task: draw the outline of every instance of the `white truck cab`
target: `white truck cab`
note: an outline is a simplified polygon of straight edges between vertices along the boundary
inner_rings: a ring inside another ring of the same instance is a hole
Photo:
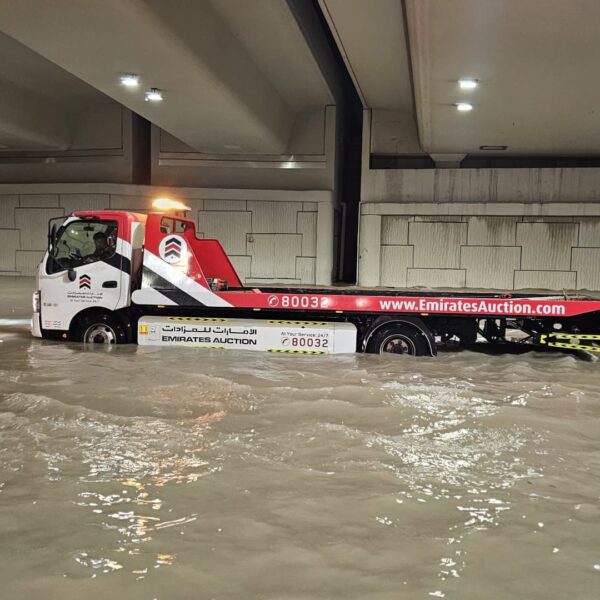
[[[50,224],[48,249],[38,268],[37,290],[34,294],[34,311],[32,319],[32,333],[38,337],[43,337],[46,332],[51,338],[53,333],[75,339],[112,336],[114,329],[101,326],[89,330],[86,314],[93,312],[111,314],[130,305],[133,276],[139,269],[144,233],[145,215],[127,212],[109,211],[87,212],[77,212],[66,218],[57,229],[56,224]],[[118,340],[105,339],[109,342]]]

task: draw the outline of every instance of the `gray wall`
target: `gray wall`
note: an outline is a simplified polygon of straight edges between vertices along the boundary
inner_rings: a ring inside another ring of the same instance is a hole
[[[385,147],[386,129],[377,124],[377,136],[371,134],[371,111],[364,111],[359,254],[358,261],[359,283],[366,286],[455,287],[506,289],[510,290],[527,288],[600,290],[600,168],[499,169],[437,169],[373,170],[369,168],[369,158],[375,147]],[[398,133],[389,127],[387,134],[392,138]]]
[[[566,289],[600,290],[600,204],[577,205],[578,216],[570,216],[573,206],[558,203],[541,207],[512,204],[497,204],[493,207],[462,203],[458,205],[399,205],[371,203],[362,205],[360,255],[360,284],[367,286],[431,287],[472,288],[514,290],[527,288],[559,290]],[[445,214],[413,214],[421,212]]]
[[[336,140],[339,135],[339,127],[337,121],[337,110],[335,106],[321,106],[302,112],[294,126],[294,133],[285,152],[277,155],[207,154],[198,152],[156,127],[152,126],[152,185],[225,188],[249,188],[307,190],[323,189],[333,191],[337,165]]]
[[[340,201],[335,192],[339,163],[337,159],[338,115],[335,106],[319,107],[304,112],[296,125],[286,154],[269,156],[209,155],[196,152],[154,126],[148,149],[150,186],[134,185],[134,159],[136,155],[134,116],[126,109],[109,105],[110,109],[82,117],[76,137],[81,148],[67,151],[0,152],[0,275],[32,275],[46,245],[47,219],[81,209],[121,208],[149,211],[152,197],[160,195],[180,198],[191,203],[200,235],[220,239],[246,283],[330,284],[336,259],[333,249],[337,247],[334,223]]]
[[[333,219],[334,205],[332,192],[323,191],[252,190],[193,188],[167,189],[158,187],[105,184],[20,184],[0,185],[0,275],[33,275],[46,247],[48,219],[68,214],[75,210],[123,209],[147,212],[151,210],[152,199],[167,194],[188,203],[192,207],[191,216],[197,219],[198,235],[220,240],[245,283],[331,284],[333,264]]]

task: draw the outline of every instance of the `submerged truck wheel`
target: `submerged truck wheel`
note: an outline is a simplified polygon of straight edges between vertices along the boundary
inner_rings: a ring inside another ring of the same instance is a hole
[[[97,313],[83,317],[80,324],[77,329],[77,333],[76,337],[78,341],[82,341],[87,344],[123,344],[129,342],[126,328],[120,320],[115,316],[104,313]]]
[[[431,354],[426,340],[422,334],[410,325],[396,323],[382,327],[374,333],[372,337],[369,341],[367,351],[371,353],[386,354],[384,353],[400,354],[404,354],[416,356],[430,355]]]

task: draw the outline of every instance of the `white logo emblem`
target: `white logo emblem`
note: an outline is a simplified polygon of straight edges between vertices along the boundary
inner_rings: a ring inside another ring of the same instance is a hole
[[[170,264],[175,264],[181,261],[185,257],[187,256],[187,246],[186,242],[182,237],[175,235],[169,235],[162,239],[159,246],[159,253],[161,258],[166,262]]]

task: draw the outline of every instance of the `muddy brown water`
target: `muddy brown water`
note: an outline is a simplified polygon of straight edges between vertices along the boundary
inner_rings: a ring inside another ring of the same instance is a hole
[[[82,345],[31,339],[28,326],[33,279],[0,279],[0,599],[135,599],[428,599],[600,599],[600,364],[558,354],[489,355],[467,352],[444,354],[435,359],[360,355],[321,357],[128,346],[86,349]]]

